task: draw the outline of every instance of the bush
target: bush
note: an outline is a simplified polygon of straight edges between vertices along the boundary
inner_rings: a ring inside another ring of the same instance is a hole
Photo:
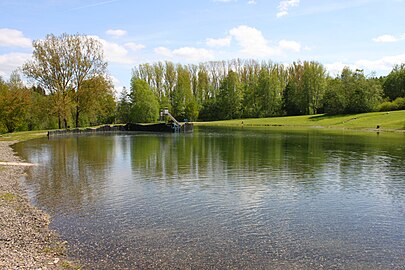
[[[400,97],[396,99],[392,102],[396,105],[398,111],[399,110],[405,110],[405,98],[401,97]]]
[[[380,104],[379,107],[379,111],[390,111],[401,110],[405,110],[405,98],[402,98],[400,97],[391,102],[387,101]]]

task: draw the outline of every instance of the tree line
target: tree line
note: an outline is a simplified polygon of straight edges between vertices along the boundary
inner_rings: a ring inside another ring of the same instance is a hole
[[[168,62],[162,62],[141,64],[133,69],[130,91],[124,90],[118,101],[118,119],[124,122],[130,120],[144,110],[140,109],[131,109],[131,105],[143,99],[142,94],[137,90],[142,83],[142,93],[147,93],[149,99],[154,99],[155,112],[163,108],[168,108],[176,118],[191,120],[220,120],[244,118],[254,118],[297,115],[308,115],[321,113],[332,114],[343,114],[369,112],[380,110],[392,110],[405,109],[405,64],[395,66],[389,75],[385,77],[366,76],[362,70],[355,70],[345,67],[340,74],[334,77],[330,76],[323,65],[314,61],[295,62],[287,66],[271,62],[235,59],[228,61],[214,61],[205,63],[185,65]],[[149,106],[153,103],[148,102]]]
[[[154,122],[158,120],[160,110],[167,108],[178,120],[215,120],[313,114],[323,113],[330,114],[341,114],[367,112],[379,110],[394,110],[405,109],[405,64],[395,66],[389,75],[382,77],[366,76],[363,71],[344,68],[340,74],[334,77],[330,76],[323,65],[314,61],[295,62],[290,65],[284,65],[266,61],[246,60],[214,61],[197,64],[176,64],[171,61],[141,64],[133,68],[129,90],[124,88],[119,97],[115,98],[114,87],[108,74],[101,43],[96,39],[80,34],[72,35],[64,34],[57,36],[50,34],[45,39],[33,41],[33,58],[24,64],[19,71],[14,71],[7,81],[0,77],[0,132],[12,132],[16,130],[27,130],[65,128],[114,123],[139,122]],[[31,80],[32,86],[27,86],[21,79],[20,72]]]

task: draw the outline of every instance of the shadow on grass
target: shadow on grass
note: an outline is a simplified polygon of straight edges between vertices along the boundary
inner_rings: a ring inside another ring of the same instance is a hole
[[[330,119],[342,118],[350,115],[351,114],[337,115],[321,114],[322,115],[317,115],[309,117],[309,120],[314,121],[319,121],[323,120]]]

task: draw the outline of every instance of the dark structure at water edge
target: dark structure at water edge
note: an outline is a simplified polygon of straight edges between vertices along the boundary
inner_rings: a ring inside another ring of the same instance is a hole
[[[126,125],[105,125],[98,128],[71,129],[48,131],[48,137],[59,135],[80,134],[94,133],[117,132],[174,132],[193,132],[194,128],[193,124],[189,122],[181,123],[176,120],[170,113],[167,108],[160,112],[161,121],[163,121],[159,123],[149,124],[127,123]],[[163,122],[166,117],[170,120],[166,122]]]
[[[135,131],[156,132],[192,132],[194,128],[193,124],[191,123],[185,123],[181,125],[173,124],[175,123],[171,123],[165,124],[167,123],[147,124],[140,124],[128,123],[124,126],[123,127],[123,131]]]
[[[140,124],[132,123],[128,123],[125,125],[105,125],[98,128],[92,128],[78,129],[80,128],[73,129],[69,129],[48,131],[48,137],[51,137],[61,135],[88,134],[99,133],[122,132],[158,132],[156,133],[165,132],[172,133],[179,132],[193,132],[195,126],[191,123],[184,123],[179,126],[172,123]]]

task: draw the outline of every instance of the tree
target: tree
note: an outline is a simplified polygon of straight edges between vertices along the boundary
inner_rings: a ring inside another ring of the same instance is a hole
[[[288,84],[284,92],[284,107],[288,115],[306,114],[306,115],[318,113],[318,111],[322,106],[323,95],[324,95],[326,88],[326,70],[322,65],[316,62],[309,62],[305,61],[304,63],[299,62],[295,62],[290,66]]]
[[[104,61],[102,45],[99,41],[91,37],[77,34],[78,35],[69,36],[67,46],[69,46],[69,50],[73,50],[72,58],[73,68],[72,66],[73,76],[71,86],[74,90],[74,97],[76,113],[75,118],[75,126],[79,128],[80,118],[80,111],[91,111],[87,107],[91,106],[92,101],[94,103],[102,97],[106,97],[104,94],[111,92],[112,85],[106,77],[107,62]],[[97,92],[102,95],[87,95],[86,88],[96,88],[91,92]],[[81,101],[82,97],[87,100],[85,102]],[[92,100],[88,99],[92,96]],[[83,91],[86,93],[81,93]]]
[[[81,84],[80,91],[76,93],[76,117],[80,114],[82,116],[77,124],[78,125],[97,125],[103,123],[112,123],[115,119],[115,107],[116,107],[114,95],[112,82],[101,76],[97,76],[84,81]],[[78,118],[75,118],[76,122]]]
[[[33,42],[33,59],[23,65],[23,72],[29,77],[37,81],[39,85],[49,93],[53,102],[54,111],[57,115],[59,120],[59,128],[61,128],[61,123],[63,120],[64,128],[68,127],[68,121],[72,107],[73,106],[76,112],[75,121],[77,127],[80,121],[80,94],[84,81],[89,80],[94,77],[101,76],[105,76],[107,64],[103,59],[103,55],[101,43],[95,39],[87,36],[77,34],[73,35],[64,34],[57,36],[50,34],[43,40],[37,40]]]
[[[259,74],[257,88],[257,95],[258,113],[259,117],[268,117],[278,115],[281,113],[282,96],[283,86],[279,78],[278,71],[278,66],[271,66],[269,67],[262,67]]]
[[[331,114],[354,113],[370,112],[376,109],[382,98],[382,87],[378,80],[368,79],[365,77],[362,70],[351,71],[349,68],[345,67],[339,77],[329,81],[324,99],[324,109],[326,113]]]
[[[334,79],[329,79],[327,84],[327,88],[325,94],[323,98],[323,105],[324,111],[325,113],[333,115],[345,113],[347,101],[343,91],[342,84],[340,78],[336,78]]]
[[[130,118],[131,122],[143,123],[156,122],[159,116],[159,104],[157,98],[150,88],[147,82],[143,80],[139,79],[133,79],[131,82],[131,88],[130,99],[131,103]]]
[[[242,117],[258,117],[259,115],[258,93],[257,94],[258,86],[258,79],[261,67],[260,68],[260,64],[253,60],[245,63],[245,66],[241,69],[239,74],[241,82],[243,95],[242,108]]]
[[[131,121],[130,117],[131,113],[131,106],[130,97],[128,92],[126,88],[124,87],[120,95],[117,105],[117,118],[118,122],[123,123],[127,123]]]
[[[392,101],[400,97],[405,97],[405,63],[404,63],[400,65],[396,65],[387,77],[383,85],[384,92],[385,96],[389,98]]]
[[[218,100],[221,111],[221,119],[233,119],[240,118],[241,114],[242,104],[242,92],[237,73],[231,70],[228,74],[228,76],[223,79],[220,87]]]
[[[17,129],[22,127],[26,124],[25,120],[27,116],[29,108],[30,103],[30,99],[29,92],[23,85],[18,73],[14,72],[11,75],[10,80],[8,84],[0,78],[0,125],[4,126],[7,132],[13,132]]]
[[[380,103],[382,99],[382,89],[381,85],[377,83],[374,80],[366,78],[362,70],[357,70],[354,72],[348,69],[344,69],[342,72],[342,79],[344,90],[343,90],[346,95],[347,104],[346,111],[348,113],[360,113],[374,111]]]

